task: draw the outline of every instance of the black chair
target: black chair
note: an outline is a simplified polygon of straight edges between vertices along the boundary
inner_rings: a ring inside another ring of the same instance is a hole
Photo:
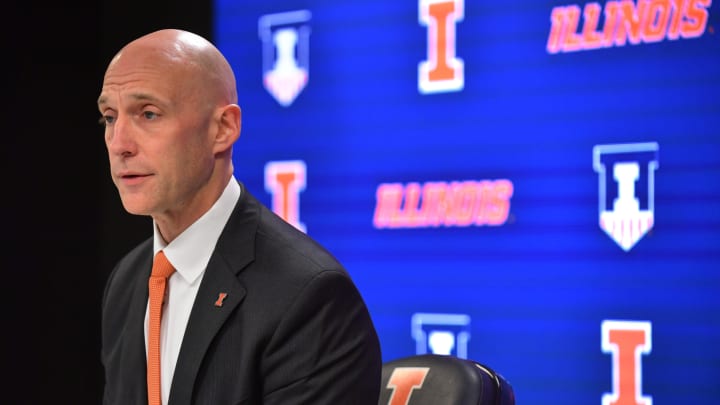
[[[509,382],[502,376],[487,366],[474,361],[447,355],[426,354],[407,357],[386,362],[382,367],[382,381],[379,405],[515,405],[514,392]]]

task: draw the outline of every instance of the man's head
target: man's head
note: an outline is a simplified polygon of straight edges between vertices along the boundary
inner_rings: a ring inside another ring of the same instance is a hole
[[[124,206],[128,212],[140,215],[151,215],[157,222],[164,237],[169,241],[211,207],[223,190],[232,173],[232,146],[240,133],[240,109],[237,105],[236,85],[232,70],[225,58],[210,42],[192,33],[178,30],[160,30],[136,39],[124,47],[111,61],[106,71],[98,104],[105,126],[105,140],[109,155],[112,178],[118,189]]]

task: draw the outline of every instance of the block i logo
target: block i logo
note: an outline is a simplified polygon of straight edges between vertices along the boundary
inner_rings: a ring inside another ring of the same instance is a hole
[[[460,358],[467,358],[467,346],[470,339],[470,316],[463,314],[421,313],[416,313],[412,316],[411,325],[411,330],[413,338],[416,342],[416,354],[424,354],[429,353],[445,355],[453,355]]]
[[[259,35],[263,45],[263,83],[265,88],[276,100],[279,104],[285,107],[290,106],[306,86],[309,79],[309,43],[310,29],[309,22],[312,14],[307,10],[300,10],[288,12],[264,15],[259,18]]]
[[[420,63],[418,69],[418,88],[420,93],[425,94],[461,91],[464,86],[464,63],[462,59],[456,57],[456,24],[464,19],[464,0],[419,0],[419,23],[427,28],[427,59]]]
[[[596,145],[593,149],[593,166],[599,177],[599,225],[623,250],[628,251],[654,226],[654,176],[658,166],[658,143],[642,143]]]

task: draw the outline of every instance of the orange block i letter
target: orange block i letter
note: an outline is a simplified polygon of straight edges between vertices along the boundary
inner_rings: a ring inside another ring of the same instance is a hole
[[[602,396],[602,405],[652,405],[652,397],[642,395],[642,379],[641,354],[649,354],[652,348],[651,331],[651,323],[646,321],[629,321],[605,320],[602,324],[602,348],[603,352],[612,354],[612,370],[613,392]]]
[[[307,232],[306,227],[300,220],[300,192],[304,190],[306,185],[306,166],[304,161],[272,161],[267,163],[265,167],[265,186],[267,191],[272,194],[272,210],[287,222],[304,232]]]
[[[456,23],[463,20],[464,14],[464,0],[419,0],[419,20],[420,24],[427,27],[427,59],[419,64],[419,78],[418,84],[420,93],[426,94],[431,93],[461,91],[464,86],[464,65],[462,60],[456,57]]]

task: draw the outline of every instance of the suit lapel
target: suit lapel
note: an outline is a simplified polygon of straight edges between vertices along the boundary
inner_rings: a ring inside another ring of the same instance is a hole
[[[238,280],[237,275],[241,270],[254,260],[254,243],[258,214],[257,201],[243,188],[240,198],[218,241],[207,267],[196,297],[181,346],[173,380],[169,401],[169,405],[190,404],[197,376],[204,357],[213,339],[230,315],[245,297],[246,291]],[[215,305],[221,293],[226,294],[220,306]]]
[[[195,381],[202,361],[213,338],[235,308],[244,298],[246,291],[239,283],[233,273],[222,267],[214,267],[209,264],[199,290],[190,316],[181,347],[173,379],[169,404],[190,404]],[[220,293],[227,294],[221,307],[215,305]]]
[[[144,324],[148,295],[147,281],[149,276],[152,264],[152,254],[150,249],[140,268],[148,269],[136,280],[132,293],[131,306],[128,310],[128,319],[125,332],[126,336],[123,345],[123,370],[137,370],[137,372],[125,373],[124,376],[127,380],[123,386],[127,391],[125,397],[133,399],[137,405],[147,405],[146,354],[144,332]]]

